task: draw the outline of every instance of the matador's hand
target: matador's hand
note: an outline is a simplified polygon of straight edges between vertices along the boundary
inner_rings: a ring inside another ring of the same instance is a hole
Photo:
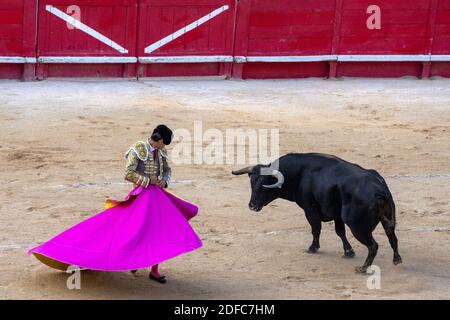
[[[152,185],[158,184],[158,180],[156,176],[155,175],[151,175],[149,178],[150,180],[150,184],[154,184]]]
[[[158,185],[162,188],[166,188],[167,184],[165,180],[160,180],[158,183]]]

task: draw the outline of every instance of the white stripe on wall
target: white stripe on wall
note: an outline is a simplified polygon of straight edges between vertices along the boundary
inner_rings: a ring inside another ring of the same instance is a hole
[[[337,61],[337,55],[315,55],[311,56],[235,56],[235,62],[239,63],[252,62],[306,62],[329,61]]]
[[[450,61],[450,55],[431,55],[431,61]]]
[[[7,64],[23,64],[27,63],[32,64],[36,63],[36,58],[32,57],[22,57],[4,56],[0,56],[0,63]]]
[[[201,63],[224,62],[233,62],[233,56],[167,56],[165,57],[140,57],[139,62],[143,64],[158,63]]]
[[[129,50],[127,50],[115,42],[81,22],[81,21],[77,20],[51,5],[47,5],[46,8],[47,11],[60,18],[73,26],[78,29],[93,37],[103,43],[120,52],[120,53],[127,54]]]
[[[38,63],[49,64],[87,64],[110,63],[137,63],[138,59],[135,57],[103,57],[85,56],[81,57],[71,56],[73,57],[63,56],[60,57],[56,56],[42,56],[38,58]]]
[[[234,62],[238,63],[257,62],[274,62],[278,63],[287,62],[305,62],[328,61],[353,62],[396,62],[401,61],[424,62],[450,62],[450,55],[380,55],[343,55],[293,56],[224,56],[172,56],[150,57],[123,57],[105,56],[101,57],[97,56],[42,56],[38,58],[30,57],[0,56],[0,64],[33,64],[38,63],[49,64],[53,63],[64,64],[77,63],[81,64],[98,63],[135,63],[139,62],[143,64],[160,63],[227,63]]]
[[[338,61],[347,62],[359,62],[357,61],[366,62],[396,62],[408,61],[427,62],[431,61],[430,59],[430,55],[338,55]]]
[[[145,48],[144,53],[151,53],[155,51],[165,45],[169,43],[188,32],[191,31],[225,11],[229,9],[229,5],[224,5],[201,18],[194,22],[180,29],[168,36],[152,44]]]
[[[304,62],[327,61],[352,62],[418,62],[446,61],[450,61],[450,55],[318,55],[314,56],[235,56],[233,60],[237,63],[256,62]]]

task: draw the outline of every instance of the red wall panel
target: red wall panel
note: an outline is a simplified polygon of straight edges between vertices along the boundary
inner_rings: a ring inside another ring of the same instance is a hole
[[[137,0],[78,0],[74,2],[73,0],[41,0],[39,4],[39,41],[38,52],[40,56],[134,56],[136,44],[135,38],[137,22]],[[81,10],[81,22],[117,43],[129,52],[124,54],[105,44],[88,34],[78,29],[68,29],[67,22],[51,13],[46,10],[46,5],[51,5],[63,12],[66,13],[68,7],[75,3]]]
[[[21,0],[11,0],[9,1],[2,1],[0,4],[0,55],[5,56],[22,56],[29,54],[24,47],[24,16],[25,12],[24,7],[25,1]]]
[[[248,0],[250,9],[247,38],[248,43],[246,52],[242,52],[242,55],[296,55],[329,54],[331,50],[331,42],[333,34],[333,26],[335,11],[335,0],[286,0],[282,1],[260,0]]]
[[[450,55],[450,0],[437,0],[438,2],[436,13],[434,34],[432,46],[432,54],[437,55]],[[448,61],[446,62],[436,62],[432,63],[430,70],[430,76],[439,76],[450,77],[450,62]]]
[[[39,57],[51,57],[55,56],[72,57],[86,56],[91,57],[136,57],[136,40],[138,0],[79,0],[75,2],[71,0],[40,0],[39,5],[39,24],[38,53]],[[120,75],[127,76],[133,76],[134,65],[130,67],[119,64],[113,65],[109,64],[87,65],[79,65],[78,69],[72,65],[58,64],[38,64],[38,74],[40,78],[48,76],[70,76],[75,77],[80,76],[107,77]],[[116,47],[100,41],[100,36],[75,28],[69,28],[66,20],[49,11],[47,6],[50,5],[64,14],[71,15],[67,8],[75,3],[80,9],[80,15],[79,20],[97,33],[116,43]]]
[[[310,63],[259,63],[255,62],[246,64],[245,69],[244,67],[242,78],[247,79],[253,78],[260,79],[283,78],[294,78],[317,77],[326,77],[328,74],[328,63],[324,62]]]
[[[375,2],[371,0],[357,0],[353,1],[343,1],[342,14],[342,20],[339,31],[340,35],[340,40],[338,48],[338,54],[423,54],[427,51],[428,37],[427,32],[431,0],[398,0],[394,1],[390,0],[379,0]],[[381,29],[368,29],[366,22],[370,15],[367,12],[367,8],[375,3],[381,8]]]
[[[336,0],[284,0],[280,1],[262,0],[242,0],[239,4],[237,22],[235,56],[267,56],[318,55],[330,55],[332,48],[333,32],[335,13]],[[327,63],[282,63],[248,63],[235,66],[233,72],[235,76],[246,78],[280,78],[313,76],[324,77],[328,76]]]
[[[140,0],[140,8],[138,38],[138,56],[143,57],[188,56],[233,56],[233,35],[235,15],[235,0],[206,0],[188,1]],[[228,70],[222,63],[196,63],[192,65],[177,63],[178,64],[146,65],[141,66],[140,76],[162,76],[167,69],[167,75],[174,76],[189,75],[216,75],[224,73],[231,73],[231,63]],[[145,52],[145,48],[171,35],[212,12],[224,6],[229,6],[226,10],[205,22],[194,29],[185,33],[151,52]]]
[[[202,25],[163,46],[150,54],[150,56],[199,55],[232,55],[232,34],[234,18],[234,1],[226,0],[190,1],[143,0],[140,4],[140,12],[139,45],[138,50],[140,55],[145,55],[144,50],[147,46],[158,41],[167,36],[197,20],[224,5],[228,5],[230,8]]]
[[[146,66],[147,70],[144,76],[159,77],[197,76],[215,76],[223,74],[220,63],[178,63],[174,64],[150,64]]]
[[[435,76],[450,77],[450,62],[434,62],[431,67],[430,74],[431,76]]]
[[[24,65],[20,64],[1,64],[0,62],[0,79],[19,79],[23,77],[24,69]]]
[[[36,16],[37,0],[4,0],[0,2],[0,56],[21,57],[36,57],[35,49],[36,21]],[[0,78],[19,78],[23,77],[29,79],[34,72],[34,65],[24,64],[4,64],[0,63]]]
[[[336,53],[341,55],[429,55],[429,43],[431,35],[430,21],[432,17],[431,10],[433,0],[415,0],[413,6],[410,0],[399,0],[395,1],[383,0],[374,2],[369,0],[359,0],[355,1],[343,1],[340,11],[342,18],[337,30],[339,37]],[[389,77],[412,76],[420,77],[424,72],[424,64],[420,62],[347,62],[338,64],[336,76],[358,76]],[[380,8],[380,15],[381,29],[368,29],[367,20],[373,13],[367,13],[368,7],[375,4]]]
[[[412,76],[419,77],[421,74],[423,68],[421,63],[413,62],[348,62],[344,63],[339,63],[339,67],[337,73],[338,77],[344,76],[353,77],[382,77],[387,78],[407,76]]]
[[[436,22],[432,53],[435,54],[450,54],[450,0],[438,0],[438,7],[436,17]]]

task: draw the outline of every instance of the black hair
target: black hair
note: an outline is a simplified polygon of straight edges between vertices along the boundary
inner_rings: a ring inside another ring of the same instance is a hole
[[[171,142],[173,137],[173,133],[171,129],[169,129],[166,125],[162,124],[156,127],[153,131],[151,135],[151,139],[155,141],[158,141],[162,139],[165,145],[169,145]]]

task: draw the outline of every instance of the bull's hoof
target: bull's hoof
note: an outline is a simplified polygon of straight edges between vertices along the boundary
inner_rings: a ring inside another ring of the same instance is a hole
[[[353,249],[348,249],[350,250],[345,250],[344,253],[345,254],[341,257],[346,258],[353,258],[355,257],[355,253]]]
[[[359,274],[366,274],[367,272],[367,266],[360,266],[355,268],[355,272]]]
[[[400,255],[396,255],[398,256],[394,256],[393,263],[395,265],[401,264],[402,263],[402,259]]]
[[[318,252],[319,249],[320,248],[311,246],[305,251],[310,254],[314,254]]]

